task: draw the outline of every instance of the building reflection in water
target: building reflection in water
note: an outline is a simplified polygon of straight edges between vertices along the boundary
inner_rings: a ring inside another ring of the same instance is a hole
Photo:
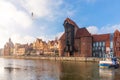
[[[41,60],[18,60],[20,59],[16,60],[12,59],[14,60],[6,60],[3,62],[1,63],[4,63],[0,65],[0,71],[1,69],[0,75],[1,73],[0,77],[0,80],[59,80],[60,70],[60,63],[58,62],[53,61]]]
[[[115,70],[116,69],[99,69],[99,72],[100,80],[114,80]]]
[[[94,63],[88,62],[90,63],[84,62],[64,62],[62,63],[61,64],[61,73],[60,80],[97,80],[99,75],[97,68],[99,67],[95,66],[98,64]]]
[[[34,79],[39,80],[59,80],[60,70],[60,63],[59,62],[51,61],[41,60],[41,63],[38,59],[38,62],[36,62],[37,66],[39,66],[39,68],[36,68],[33,73],[34,77]]]
[[[0,59],[0,64],[1,62],[0,69],[0,80],[119,80],[120,78],[120,69],[107,70],[103,70],[99,69],[98,64],[97,62],[82,62],[60,61],[38,60],[32,60],[16,59]],[[8,69],[5,69],[5,67],[8,67]]]

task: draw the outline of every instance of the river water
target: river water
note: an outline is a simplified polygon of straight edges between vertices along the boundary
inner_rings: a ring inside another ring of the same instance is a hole
[[[97,62],[80,62],[62,61],[64,62],[56,61],[40,60],[34,60],[18,59],[8,59],[0,58],[0,80],[120,80],[120,68],[116,69],[99,69],[98,64]]]

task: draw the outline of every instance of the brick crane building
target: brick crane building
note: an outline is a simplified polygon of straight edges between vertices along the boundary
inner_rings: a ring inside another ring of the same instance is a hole
[[[106,54],[112,53],[117,56],[120,56],[120,33],[117,29],[114,33],[104,34],[97,34],[91,35],[87,29],[85,28],[79,28],[75,22],[68,18],[64,21],[64,28],[65,30],[62,36],[60,37],[59,42],[59,56],[72,56],[89,57],[103,57],[105,53]]]
[[[77,24],[68,18],[64,21],[64,26],[65,30],[64,34],[60,37],[59,42],[59,55],[62,56],[79,56],[83,57],[88,56],[92,56],[92,37],[91,35],[86,28],[80,28],[76,25]]]

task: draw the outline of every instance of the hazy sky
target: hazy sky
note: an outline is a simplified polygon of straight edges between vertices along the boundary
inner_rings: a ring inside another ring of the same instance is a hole
[[[92,34],[101,33],[113,33],[116,29],[120,30],[120,0],[0,0],[0,47],[3,47],[6,42],[8,41],[9,37],[11,38],[14,43],[18,42],[19,43],[29,43],[35,41],[36,38],[41,38],[44,40],[48,40],[55,39],[55,37],[59,36],[63,33],[64,29],[63,24],[64,20],[68,17],[75,21],[78,26],[81,27],[86,27]],[[32,15],[33,12],[33,17]]]

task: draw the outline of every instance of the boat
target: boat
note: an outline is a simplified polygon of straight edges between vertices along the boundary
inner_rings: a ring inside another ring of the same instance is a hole
[[[114,69],[119,68],[119,63],[118,59],[114,56],[115,57],[109,57],[111,56],[107,57],[103,60],[99,61],[99,67],[102,68],[116,68]]]

